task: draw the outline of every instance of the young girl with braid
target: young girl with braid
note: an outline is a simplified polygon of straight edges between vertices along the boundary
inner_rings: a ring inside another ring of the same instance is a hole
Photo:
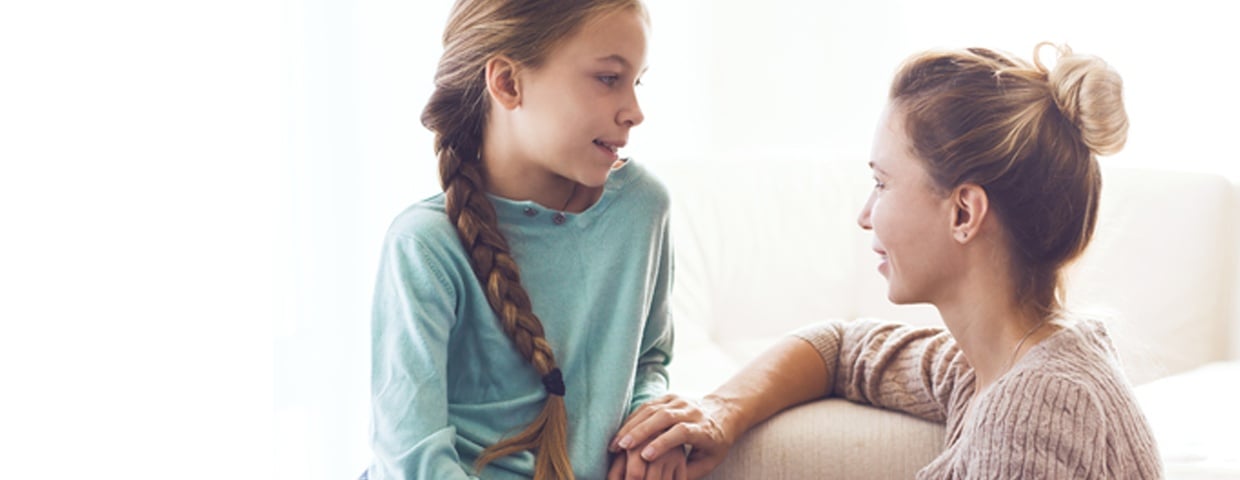
[[[640,450],[653,457],[691,443],[690,477],[696,478],[718,465],[735,440],[754,425],[790,406],[828,396],[893,409],[946,424],[943,453],[917,473],[919,479],[973,478],[1156,479],[1163,474],[1152,432],[1118,363],[1114,347],[1102,322],[1063,310],[1061,270],[1087,247],[1096,224],[1101,179],[1095,155],[1117,153],[1126,141],[1127,123],[1118,74],[1097,57],[1075,54],[1064,46],[1053,69],[1034,63],[986,49],[930,52],[909,58],[895,78],[870,158],[876,184],[857,222],[872,233],[879,272],[889,280],[888,298],[895,303],[933,303],[947,327],[925,328],[868,320],[828,323],[804,328],[785,338],[699,402],[670,395],[641,407],[618,433],[613,448]]]
[[[646,61],[647,12],[639,0],[552,1],[540,0],[458,0],[450,14],[433,94],[422,114],[422,123],[434,133],[443,193],[417,203],[396,217],[386,236],[374,298],[372,333],[372,462],[364,477],[372,480],[445,479],[597,479],[631,460],[623,454],[610,459],[606,443],[636,406],[665,392],[672,339],[668,302],[672,271],[666,190],[638,163],[617,157],[632,129],[644,120],[635,92]],[[679,450],[641,466],[683,473],[685,453]]]

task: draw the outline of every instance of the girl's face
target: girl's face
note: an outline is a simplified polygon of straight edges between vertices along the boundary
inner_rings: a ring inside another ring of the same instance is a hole
[[[896,304],[928,302],[936,303],[947,293],[954,279],[960,278],[959,250],[952,238],[952,210],[950,198],[937,190],[922,161],[914,155],[903,124],[903,113],[890,105],[884,113],[875,137],[870,164],[875,178],[875,187],[857,219],[862,228],[873,232],[873,249],[880,256],[879,271],[889,282],[888,298]]]
[[[627,143],[630,129],[644,121],[636,96],[636,85],[645,68],[647,40],[647,27],[642,17],[633,9],[624,9],[590,20],[554,49],[539,68],[524,71],[521,78],[524,89],[521,105],[514,113],[514,127],[522,158],[553,173],[590,187],[602,186],[618,158],[617,150]]]

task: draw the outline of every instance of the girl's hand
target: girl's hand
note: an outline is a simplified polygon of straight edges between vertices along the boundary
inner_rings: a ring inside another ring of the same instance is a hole
[[[723,461],[734,440],[725,430],[720,420],[725,411],[723,403],[708,397],[700,403],[672,394],[644,403],[633,413],[615,436],[609,449],[614,452],[623,450],[640,460],[660,459],[668,452],[683,451],[683,445],[692,446],[686,462],[688,478],[695,479],[706,475]],[[618,477],[623,478],[642,478],[638,477]]]
[[[687,464],[686,453],[683,448],[673,449],[660,456],[653,461],[647,462],[640,454],[641,450],[636,448],[631,451],[623,450],[613,456],[612,463],[607,476],[607,480],[687,480]]]

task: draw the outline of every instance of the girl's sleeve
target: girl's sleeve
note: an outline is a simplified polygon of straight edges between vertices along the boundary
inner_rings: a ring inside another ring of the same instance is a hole
[[[945,422],[948,410],[967,365],[953,339],[945,329],[936,327],[915,327],[903,324],[860,319],[851,321],[834,321],[797,330],[794,335],[808,341],[822,356],[828,372],[829,395],[842,397],[851,401],[901,411],[936,422]]]
[[[643,403],[667,393],[669,384],[667,366],[671,360],[674,336],[669,300],[674,274],[674,264],[670,238],[665,224],[657,258],[658,264],[651,296],[652,300],[645,324],[641,342],[641,352],[637,364],[633,396],[629,406],[629,414]]]
[[[456,321],[455,306],[456,292],[438,260],[412,239],[390,234],[384,246],[376,285],[372,317],[371,440],[374,459],[368,475],[371,480],[453,479],[473,479],[462,466],[455,448],[455,427],[449,425],[445,374],[449,334]]]

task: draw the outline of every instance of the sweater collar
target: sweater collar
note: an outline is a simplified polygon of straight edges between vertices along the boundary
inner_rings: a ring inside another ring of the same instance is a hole
[[[565,225],[589,219],[601,214],[628,183],[639,174],[640,167],[631,159],[625,159],[623,163],[612,169],[605,183],[603,192],[595,203],[581,213],[571,213],[549,208],[529,200],[514,200],[490,194],[488,196],[494,206],[499,222],[510,223],[546,222],[551,225]]]

